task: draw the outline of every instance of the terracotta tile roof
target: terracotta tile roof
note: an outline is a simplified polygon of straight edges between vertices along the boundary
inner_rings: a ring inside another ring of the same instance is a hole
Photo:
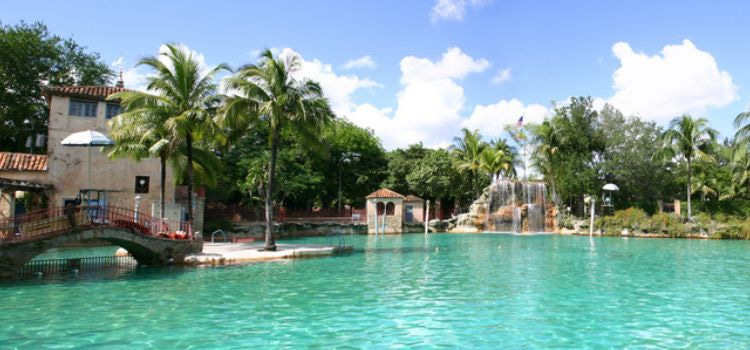
[[[60,87],[49,87],[44,89],[43,94],[48,98],[51,96],[64,96],[86,98],[99,100],[103,101],[110,95],[118,92],[127,91],[124,87],[110,86],[62,86]]]
[[[425,201],[421,198],[414,195],[407,195],[404,201],[407,202],[422,202]]]
[[[404,196],[398,193],[386,188],[383,188],[372,193],[366,197],[366,199],[373,198],[405,198]]]
[[[48,159],[47,155],[40,155],[20,153],[0,152],[0,171],[47,171],[47,167]]]

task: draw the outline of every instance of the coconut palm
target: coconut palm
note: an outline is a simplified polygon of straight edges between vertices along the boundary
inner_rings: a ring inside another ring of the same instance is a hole
[[[124,109],[122,113],[114,118],[109,122],[110,136],[115,141],[115,145],[110,148],[108,154],[110,158],[130,157],[137,161],[151,156],[160,159],[160,218],[165,216],[166,171],[167,163],[171,165],[177,181],[184,181],[186,169],[186,146],[183,138],[169,138],[174,135],[170,133],[165,124],[169,118],[168,109],[158,103],[158,97],[144,92],[134,91],[126,91],[109,96],[110,100],[119,100]],[[211,186],[215,185],[217,173],[222,167],[221,162],[214,153],[202,148],[193,148],[193,166],[196,171],[196,178],[198,182]]]
[[[493,148],[485,148],[480,154],[480,159],[479,170],[487,174],[493,180],[502,176],[505,176],[509,178],[515,176],[509,174],[514,174],[512,163],[508,154],[501,150],[497,150]]]
[[[533,141],[535,145],[532,157],[532,161],[534,165],[548,181],[552,194],[552,198],[553,202],[557,203],[557,197],[555,175],[554,158],[559,148],[560,142],[560,138],[553,123],[546,119],[542,124],[537,125],[532,129],[533,135]]]
[[[219,101],[216,92],[215,76],[220,70],[229,69],[226,65],[222,64],[210,69],[205,70],[198,59],[185,47],[167,44],[158,57],[152,56],[141,59],[138,64],[150,67],[156,71],[155,75],[147,77],[147,89],[155,93],[149,96],[145,94],[139,97],[144,99],[143,105],[153,106],[159,110],[159,115],[165,119],[163,125],[169,140],[184,140],[184,144],[187,179],[187,190],[188,221],[193,221],[193,199],[192,194],[195,183],[194,166],[195,144],[200,141],[209,134],[212,118],[212,112]]]
[[[704,172],[700,172],[695,175],[692,184],[691,190],[691,194],[700,193],[701,201],[705,203],[707,196],[714,196],[718,197],[720,189],[718,180],[710,175]]]
[[[709,161],[713,161],[713,157],[708,153],[716,141],[717,131],[708,126],[708,121],[704,118],[694,118],[687,114],[680,117],[674,118],[670,123],[670,127],[662,136],[665,154],[668,158],[682,157],[686,160],[687,166],[687,207],[688,221],[692,218],[691,198],[692,188],[692,162],[697,159],[703,159]]]
[[[516,148],[508,144],[506,139],[499,138],[490,143],[491,148],[497,151],[501,151],[503,154],[503,163],[502,165],[504,176],[508,178],[513,178],[517,177],[516,168],[522,162],[519,158],[519,154]]]
[[[470,186],[475,193],[472,195],[477,196],[479,191],[476,187],[476,182],[477,175],[480,170],[481,162],[481,155],[486,145],[482,140],[477,130],[470,131],[467,127],[461,129],[462,136],[454,138],[454,144],[450,147],[455,160],[454,165],[458,171],[468,173]]]
[[[333,118],[333,114],[318,82],[296,79],[293,74],[300,69],[300,60],[298,56],[274,57],[270,50],[266,50],[261,54],[259,63],[243,66],[232,76],[227,79],[227,89],[235,94],[226,97],[226,102],[218,118],[219,123],[236,135],[258,123],[265,123],[268,127],[270,152],[265,201],[265,210],[266,228],[264,250],[276,250],[276,245],[272,233],[273,209],[273,197],[277,154],[283,130],[287,127],[293,128],[296,134],[312,145],[320,144],[321,129]]]
[[[111,158],[130,157],[137,161],[150,157],[158,157],[160,161],[160,217],[164,218],[165,212],[166,168],[168,159],[175,154],[175,145],[167,137],[168,133],[164,127],[165,115],[160,114],[157,105],[152,104],[158,99],[148,94],[134,91],[126,91],[109,96],[109,100],[120,99],[125,111],[108,122],[110,129],[110,137],[115,141],[115,145],[110,148],[108,155]]]

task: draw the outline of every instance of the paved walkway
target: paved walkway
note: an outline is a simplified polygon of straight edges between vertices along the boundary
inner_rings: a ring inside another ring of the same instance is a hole
[[[352,246],[332,246],[305,244],[277,244],[277,251],[259,251],[263,246],[263,242],[258,243],[204,243],[203,254],[195,254],[186,256],[184,261],[186,264],[199,265],[215,265],[257,261],[279,259],[321,257],[334,255],[339,253],[352,251]]]

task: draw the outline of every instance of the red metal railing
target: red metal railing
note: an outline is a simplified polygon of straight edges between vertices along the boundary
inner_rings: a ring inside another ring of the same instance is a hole
[[[274,221],[280,222],[285,221],[310,222],[327,221],[347,222],[352,221],[357,221],[356,217],[365,218],[366,214],[365,209],[342,208],[340,213],[337,208],[309,209],[293,210],[283,208],[275,207],[273,213]],[[249,208],[236,204],[224,205],[208,204],[204,211],[204,217],[208,220],[254,221],[265,221],[265,213],[263,208]]]
[[[154,236],[171,239],[190,239],[192,235],[191,227],[189,222],[179,222],[171,223],[165,219],[154,218],[146,214],[123,208],[108,206],[71,206],[67,207],[58,207],[32,212],[10,218],[0,219],[0,240],[11,241],[20,241],[42,237],[51,237],[75,228],[105,227],[128,228],[139,234],[150,236]]]

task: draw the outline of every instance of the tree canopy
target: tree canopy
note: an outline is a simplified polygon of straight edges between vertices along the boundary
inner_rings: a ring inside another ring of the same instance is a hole
[[[101,59],[98,53],[88,51],[71,39],[65,39],[50,33],[45,25],[40,23],[29,24],[22,22],[14,26],[0,24],[0,151],[23,151],[44,152],[46,148],[41,146],[37,147],[36,142],[31,142],[31,147],[27,147],[27,139],[33,138],[38,134],[46,134],[48,115],[48,107],[42,96],[42,89],[46,86],[87,85],[104,85],[110,82],[113,77],[113,72]]]

